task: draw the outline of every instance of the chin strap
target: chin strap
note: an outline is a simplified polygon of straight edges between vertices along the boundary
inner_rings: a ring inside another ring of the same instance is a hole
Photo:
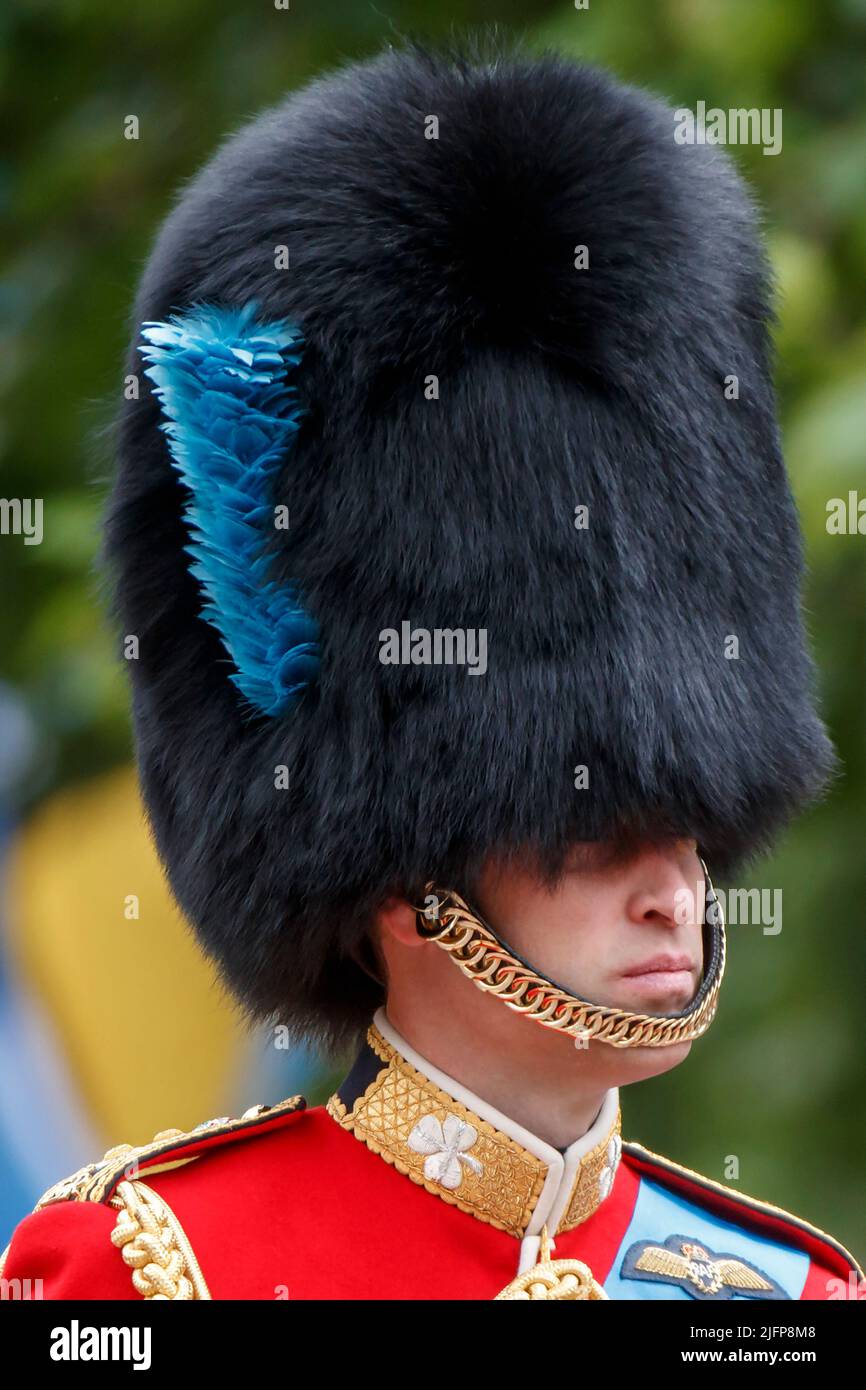
[[[688,1007],[677,1014],[647,1015],[593,1003],[566,990],[523,960],[459,894],[430,882],[425,889],[425,906],[415,908],[417,933],[446,951],[452,961],[478,988],[501,999],[507,1006],[546,1027],[574,1037],[577,1048],[595,1039],[615,1047],[659,1047],[696,1039],[704,1034],[715,1016],[725,962],[725,935],[722,909],[705,864],[701,860],[706,882],[706,901],[704,919],[704,975],[697,993]]]

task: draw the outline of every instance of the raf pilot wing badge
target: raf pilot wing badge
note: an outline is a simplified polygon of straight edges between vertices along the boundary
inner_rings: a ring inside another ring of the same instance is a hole
[[[789,1299],[788,1295],[775,1280],[756,1266],[738,1256],[712,1252],[702,1245],[681,1235],[671,1235],[661,1244],[648,1240],[641,1240],[631,1245],[625,1254],[621,1268],[621,1277],[675,1284],[692,1297],[700,1299],[729,1299],[736,1296],[773,1300]]]

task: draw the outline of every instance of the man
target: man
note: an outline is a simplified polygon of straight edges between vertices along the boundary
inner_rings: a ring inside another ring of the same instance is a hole
[[[767,273],[749,200],[725,155],[711,146],[677,144],[671,110],[591,69],[503,52],[449,58],[407,48],[316,83],[238,133],[185,190],[153,250],[138,297],[130,374],[143,388],[124,408],[107,546],[131,662],[141,777],[159,847],[180,904],[246,1009],[356,1060],[326,1106],[306,1108],[300,1097],[114,1151],[50,1191],[12,1239],[6,1279],[40,1280],[46,1298],[797,1299],[843,1297],[861,1275],[851,1254],[806,1222],[620,1140],[619,1087],[677,1065],[714,1019],[724,965],[724,928],[708,872],[730,875],[823,787],[833,754],[810,697],[812,674],[799,612],[800,535],[778,445],[768,364]]]

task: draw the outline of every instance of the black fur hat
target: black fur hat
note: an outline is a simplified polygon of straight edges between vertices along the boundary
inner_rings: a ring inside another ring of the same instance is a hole
[[[316,1041],[342,1045],[364,1026],[383,991],[356,962],[375,907],[391,892],[416,894],[429,875],[460,889],[491,850],[532,849],[551,874],[574,839],[694,835],[712,871],[723,875],[756,851],[823,786],[834,756],[811,699],[812,672],[800,617],[801,540],[778,440],[769,367],[767,271],[751,202],[725,153],[675,141],[672,110],[601,72],[554,56],[433,54],[408,46],[314,83],[233,135],[183,192],[161,231],[138,292],[129,371],[141,375],[140,398],[126,403],[106,542],[123,630],[140,640],[130,665],[143,792],[175,894],[231,987],[255,1015],[278,1017]],[[434,654],[437,629],[468,633],[467,663],[389,661],[385,631],[410,625],[416,658]]]

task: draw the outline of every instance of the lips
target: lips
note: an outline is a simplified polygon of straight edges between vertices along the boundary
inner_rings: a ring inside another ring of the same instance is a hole
[[[664,954],[655,956],[624,972],[626,978],[640,977],[646,975],[655,975],[674,974],[685,971],[690,973],[694,971],[695,967],[694,963],[688,955],[675,955]]]
[[[621,975],[620,989],[626,992],[633,1006],[638,1001],[643,1008],[667,1009],[679,1007],[693,997],[695,989],[693,959],[687,954],[663,953],[646,959]]]

